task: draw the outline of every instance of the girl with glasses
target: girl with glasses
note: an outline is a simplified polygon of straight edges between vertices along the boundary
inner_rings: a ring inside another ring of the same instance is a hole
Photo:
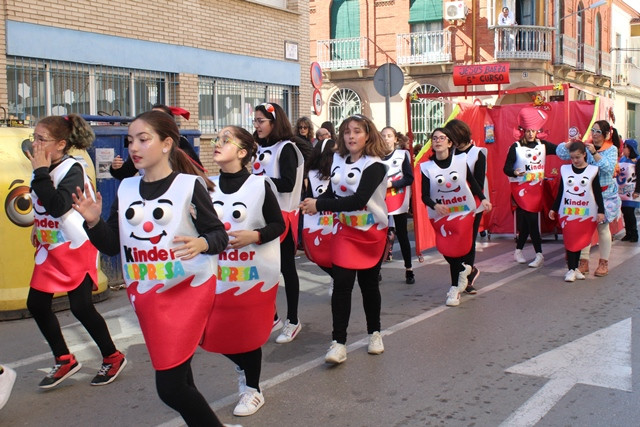
[[[430,221],[435,231],[436,247],[450,265],[451,286],[447,294],[446,306],[458,306],[460,302],[460,294],[465,291],[468,285],[468,277],[472,272],[474,253],[473,245],[475,212],[479,207],[476,202],[476,197],[480,200],[481,208],[487,211],[491,211],[491,204],[485,198],[482,189],[476,181],[467,164],[466,155],[453,156],[453,144],[445,128],[436,128],[432,134],[432,147],[433,153],[429,160],[420,165],[422,176],[422,201],[427,206]]]
[[[221,129],[214,151],[213,159],[220,167],[220,174],[212,178],[217,188],[211,195],[213,205],[229,236],[229,245],[219,256],[216,296],[201,346],[206,350],[223,354],[235,363],[239,378],[239,401],[233,412],[235,416],[248,416],[254,414],[265,402],[259,386],[262,352],[261,348],[268,339],[271,332],[280,270],[280,252],[279,237],[285,230],[284,221],[276,197],[271,189],[268,177],[251,174],[246,167],[256,153],[257,145],[248,131],[235,125]]]
[[[255,131],[253,135],[258,144],[257,156],[252,165],[253,173],[257,175],[265,175],[270,178],[276,189],[275,193],[285,221],[285,231],[280,238],[280,266],[285,284],[285,290],[287,302],[287,317],[283,327],[280,318],[275,314],[273,324],[273,331],[282,328],[282,332],[276,339],[276,343],[287,343],[292,341],[300,332],[302,325],[298,317],[299,287],[299,280],[295,263],[295,254],[297,249],[299,212],[298,206],[301,195],[304,169],[304,160],[301,152],[291,140],[293,136],[291,125],[282,107],[274,103],[266,103],[255,106],[254,119]]]
[[[611,249],[611,235],[609,224],[618,218],[621,213],[621,201],[618,191],[618,186],[614,176],[618,160],[618,148],[620,144],[620,139],[616,130],[605,120],[599,120],[594,123],[591,130],[591,141],[586,143],[587,153],[587,163],[598,167],[599,182],[601,187],[605,206],[605,220],[597,225],[600,256],[598,265],[593,275],[599,277],[608,275],[608,260]],[[589,244],[581,250],[578,270],[585,275],[589,275],[589,260],[591,245]],[[564,160],[570,159],[569,143],[558,144],[557,156]]]
[[[324,358],[327,363],[340,364],[347,359],[346,341],[351,308],[352,291],[357,277],[361,291],[369,338],[368,353],[377,355],[384,351],[380,323],[381,300],[378,277],[385,247],[388,221],[388,213],[384,200],[386,192],[386,167],[380,159],[388,152],[385,143],[371,120],[363,115],[355,115],[344,120],[341,125],[332,164],[328,189],[316,198],[306,198],[300,206],[304,214],[330,211],[334,213],[334,224],[331,240],[331,258],[334,287],[331,300],[333,324],[332,343]]]

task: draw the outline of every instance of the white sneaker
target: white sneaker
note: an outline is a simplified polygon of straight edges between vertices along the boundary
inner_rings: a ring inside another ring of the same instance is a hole
[[[381,335],[379,331],[375,331],[373,334],[369,335],[368,353],[376,355],[380,354],[384,352],[384,347]]]
[[[283,327],[283,323],[281,319],[279,317],[273,321],[273,324],[271,332],[272,333],[282,328]]]
[[[585,280],[585,276],[582,272],[581,273],[577,267],[574,271],[575,271],[575,278],[578,280]]]
[[[5,406],[10,396],[16,377],[16,372],[12,369],[3,365],[3,372],[0,376],[0,409]]]
[[[536,253],[535,259],[530,263],[527,265],[531,268],[537,268],[542,266],[544,261],[544,257],[543,257],[542,253]]]
[[[246,387],[246,391],[240,395],[240,399],[238,403],[234,409],[233,414],[237,416],[249,416],[255,413],[263,406],[265,402],[263,394],[255,389],[250,387]]]
[[[339,364],[344,362],[347,358],[347,352],[346,345],[337,343],[337,341],[333,340],[331,345],[325,357],[325,362],[335,364]]]
[[[446,305],[449,306],[458,306],[460,303],[460,294],[457,286],[452,286],[448,292],[447,294]]]
[[[245,372],[238,366],[237,365],[235,369],[238,376],[237,378],[238,386],[238,394],[241,395],[246,391],[246,379]]]
[[[276,338],[276,343],[287,343],[292,341],[297,335],[301,331],[302,326],[300,321],[296,324],[291,324],[288,318],[285,322],[283,329],[280,335]]]
[[[472,267],[464,263],[462,264],[464,268],[459,274],[457,286],[458,288],[458,292],[460,293],[465,291],[467,287],[468,283],[468,277],[472,270]]]
[[[523,255],[521,249],[516,249],[514,254],[514,258],[516,262],[522,264],[526,263],[526,260]]]
[[[576,279],[576,270],[570,269],[565,273],[564,280],[566,282],[574,282]]]

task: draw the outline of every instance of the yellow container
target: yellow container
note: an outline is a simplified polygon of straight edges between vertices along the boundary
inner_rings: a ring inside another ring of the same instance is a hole
[[[34,217],[30,194],[30,184],[33,170],[30,162],[21,150],[22,141],[28,138],[33,132],[33,128],[18,128],[0,127],[0,197],[4,204],[0,218],[0,235],[3,241],[0,248],[0,320],[26,317],[26,302],[30,281],[34,265],[35,250],[30,241]],[[71,151],[70,154],[82,161],[89,177],[95,185],[95,169],[87,151]],[[99,267],[99,277],[98,290],[94,293],[94,297],[107,291],[107,278]],[[59,297],[66,294],[55,294]]]

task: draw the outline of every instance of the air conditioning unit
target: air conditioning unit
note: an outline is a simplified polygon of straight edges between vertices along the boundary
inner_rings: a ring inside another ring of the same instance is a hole
[[[452,1],[444,3],[444,19],[451,21],[456,20],[464,20],[467,14],[467,10],[468,10],[463,1]]]

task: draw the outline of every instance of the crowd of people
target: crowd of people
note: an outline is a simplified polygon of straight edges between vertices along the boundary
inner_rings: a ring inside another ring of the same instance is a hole
[[[368,337],[368,354],[379,355],[384,352],[381,318],[380,268],[390,259],[395,239],[399,242],[408,286],[415,283],[408,231],[414,170],[406,136],[389,126],[378,131],[371,118],[358,114],[343,119],[337,133],[329,121],[315,131],[310,119],[302,116],[293,127],[279,104],[264,103],[254,107],[253,134],[235,125],[220,130],[213,144],[214,158],[221,172],[209,177],[192,147],[181,138],[172,110],[160,105],[134,118],[127,133],[128,159],[114,158],[111,174],[122,180],[107,220],[102,218],[102,196],[93,190],[81,163],[67,154],[71,147],[87,149],[95,138],[90,126],[78,115],[45,117],[35,127],[33,150],[27,154],[33,167],[32,195],[38,206],[32,240],[37,252],[27,305],[54,355],[55,365],[38,386],[51,389],[78,371],[82,365],[68,349],[50,303],[55,292],[67,292],[73,312],[102,352],[103,362],[90,384],[100,386],[113,382],[128,364],[125,355],[115,347],[105,322],[90,299],[97,282],[97,251],[110,255],[120,254],[127,294],[137,316],[155,373],[157,392],[163,402],[178,412],[189,426],[222,424],[194,383],[191,361],[197,347],[226,356],[236,367],[240,398],[232,413],[237,416],[253,415],[266,403],[260,387],[262,348],[273,332],[280,331],[274,341],[279,344],[291,343],[303,330],[298,311],[300,287],[295,258],[298,247],[331,278],[332,338],[324,361],[338,365],[347,359],[346,343],[355,281],[360,287]],[[542,209],[542,188],[546,156],[555,155],[572,163],[562,166],[560,188],[548,216],[562,226],[567,256],[567,283],[589,275],[588,261],[593,233],[598,231],[600,258],[594,276],[606,276],[611,245],[609,224],[624,214],[627,242],[639,241],[634,211],[640,205],[636,140],[622,141],[606,120],[593,123],[587,143],[575,139],[558,145],[543,140],[546,112],[530,106],[520,111],[504,167],[511,188],[517,229],[515,262],[526,263],[522,250],[529,237],[537,254],[528,267],[540,268],[544,262],[538,217]],[[475,264],[475,244],[483,213],[492,210],[486,187],[487,150],[474,144],[468,124],[454,119],[431,132],[431,157],[419,166],[422,183],[421,197],[436,235],[436,247],[450,266],[446,306],[459,306],[463,294],[475,295],[479,270]],[[0,365],[0,407],[7,401],[16,372]],[[276,290],[283,279],[287,308],[285,317],[276,312]]]

